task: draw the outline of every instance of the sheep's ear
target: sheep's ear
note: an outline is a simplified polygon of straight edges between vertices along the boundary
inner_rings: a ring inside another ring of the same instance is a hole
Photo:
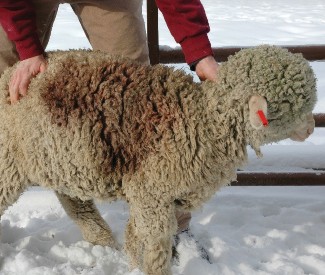
[[[254,129],[261,129],[264,125],[265,127],[265,123],[259,114],[259,111],[262,111],[266,117],[267,111],[267,102],[265,98],[259,95],[254,95],[250,98],[249,103],[249,118],[251,125]]]

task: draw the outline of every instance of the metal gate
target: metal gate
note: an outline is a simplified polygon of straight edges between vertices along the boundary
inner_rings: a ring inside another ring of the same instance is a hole
[[[325,185],[325,167],[321,169],[312,169],[313,172],[292,172],[286,173],[274,171],[275,172],[267,172],[257,173],[253,172],[238,171],[237,182],[233,182],[232,185],[270,185],[285,186],[320,185]],[[148,41],[150,60],[152,65],[160,63],[184,63],[185,60],[181,49],[165,50],[159,46],[158,10],[154,0],[147,0],[147,29]],[[295,46],[281,46],[294,53],[302,53],[305,58],[310,61],[323,60],[325,61],[325,45],[299,45]],[[212,49],[218,62],[226,61],[229,55],[232,55],[242,49],[248,47],[221,47]],[[319,114],[313,114],[316,122],[316,127],[325,127],[325,113],[321,113]]]

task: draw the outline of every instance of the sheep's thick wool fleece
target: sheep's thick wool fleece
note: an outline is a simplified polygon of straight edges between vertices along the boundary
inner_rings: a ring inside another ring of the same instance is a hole
[[[122,195],[122,177],[131,178],[134,184],[149,180],[142,174],[144,170],[149,173],[157,188],[159,183],[173,182],[176,186],[167,186],[162,188],[178,191],[177,183],[190,181],[185,178],[194,176],[198,169],[202,169],[200,162],[205,160],[202,139],[206,140],[204,125],[207,121],[205,101],[200,99],[203,95],[200,85],[193,82],[192,78],[180,71],[161,66],[150,67],[123,60],[117,60],[104,53],[85,51],[49,53],[47,71],[32,80],[28,95],[15,105],[9,105],[7,92],[1,94],[1,111],[3,133],[8,133],[14,139],[10,144],[10,154],[14,154],[24,175],[32,182],[47,186],[71,195],[86,199],[93,197],[100,199],[114,198]],[[1,82],[1,91],[8,91],[8,81],[11,71],[6,71]],[[135,181],[133,176],[136,172],[142,178]],[[186,172],[180,172],[189,167],[194,168]],[[147,167],[161,165],[154,174],[155,167]],[[204,167],[205,173],[209,174],[208,167]],[[76,181],[81,186],[73,186]],[[193,185],[193,193],[198,192]]]
[[[13,106],[8,103],[8,85],[11,69],[2,76],[0,83],[1,146],[9,149],[3,152],[8,161],[0,164],[10,166],[12,158],[22,178],[80,199],[113,199],[126,195],[129,200],[133,197],[142,202],[168,205],[172,202],[183,208],[195,208],[211,197],[220,187],[236,179],[236,170],[247,161],[246,145],[251,145],[259,155],[259,145],[284,139],[313,108],[316,101],[316,81],[308,62],[300,55],[294,55],[283,49],[276,47],[264,46],[241,51],[220,66],[217,83],[207,81],[201,84],[194,83],[191,77],[181,72],[162,66],[150,67],[115,58],[103,53],[84,51],[56,52],[49,55],[47,71],[31,81],[28,96]],[[267,98],[269,126],[257,131],[249,123],[248,99],[256,94]],[[161,201],[153,202],[154,198]]]

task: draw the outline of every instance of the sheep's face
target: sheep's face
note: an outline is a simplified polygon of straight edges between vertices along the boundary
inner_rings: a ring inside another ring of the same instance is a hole
[[[249,120],[251,127],[258,131],[264,129],[265,140],[273,141],[280,140],[285,138],[289,138],[296,141],[303,141],[309,137],[314,131],[315,123],[312,113],[306,114],[301,116],[299,120],[295,121],[286,127],[281,127],[275,124],[274,121],[267,119],[267,102],[265,98],[258,95],[253,95],[249,101]]]
[[[238,102],[242,102],[246,105],[245,109],[249,112],[246,104],[255,100],[254,96],[262,98],[266,101],[260,106],[269,122],[268,127],[263,127],[256,116],[250,113],[245,115],[249,119],[248,128],[249,126],[248,134],[252,136],[251,140],[254,139],[257,146],[263,144],[278,141],[290,137],[297,139],[303,139],[312,132],[313,124],[310,115],[316,102],[316,80],[313,72],[307,60],[305,60],[301,54],[293,54],[284,49],[274,46],[264,46],[242,50],[232,57],[222,66],[218,77],[222,86],[229,91],[229,96]],[[257,107],[249,108],[255,112]],[[299,132],[298,136],[292,133]]]

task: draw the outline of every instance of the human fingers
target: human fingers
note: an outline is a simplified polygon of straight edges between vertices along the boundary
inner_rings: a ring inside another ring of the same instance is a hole
[[[34,75],[25,74],[27,75],[22,75],[22,76],[19,82],[18,87],[18,93],[19,97],[22,96],[22,97],[27,95],[28,86],[29,86],[31,79],[33,76]]]
[[[10,100],[11,104],[18,102],[19,98],[19,80],[18,82],[17,77],[14,73],[10,80],[9,85],[9,90]]]
[[[9,89],[10,99],[12,104],[17,102],[20,98],[27,95],[27,92],[29,84],[33,75],[27,70],[21,68],[17,68],[14,72],[11,78],[9,85]]]
[[[46,62],[42,62],[44,63],[41,63],[39,71],[41,73],[45,72],[45,71],[47,67],[47,63]]]
[[[9,85],[10,100],[12,104],[17,102],[20,98],[27,95],[28,87],[32,78],[36,76],[37,74],[46,70],[47,65],[46,61],[42,55],[36,56],[22,61],[18,64],[11,78]]]

